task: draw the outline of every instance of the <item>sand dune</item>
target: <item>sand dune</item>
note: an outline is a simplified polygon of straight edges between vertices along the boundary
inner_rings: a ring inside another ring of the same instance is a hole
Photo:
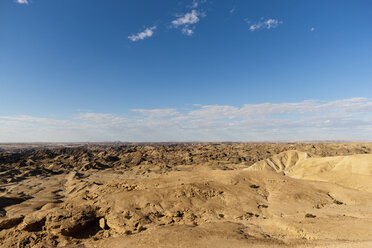
[[[369,247],[372,243],[372,195],[370,186],[371,166],[371,144],[197,144],[189,145],[133,146],[116,147],[98,146],[84,148],[6,151],[0,158],[2,169],[0,190],[0,247],[221,247]]]

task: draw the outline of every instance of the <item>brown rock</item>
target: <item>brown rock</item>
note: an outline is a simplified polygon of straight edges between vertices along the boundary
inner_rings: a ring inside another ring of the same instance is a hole
[[[4,229],[7,229],[12,228],[16,226],[21,223],[24,218],[24,216],[19,216],[21,217],[8,218],[0,220],[0,231]]]
[[[104,218],[101,218],[99,221],[99,225],[101,229],[106,229],[106,222]]]

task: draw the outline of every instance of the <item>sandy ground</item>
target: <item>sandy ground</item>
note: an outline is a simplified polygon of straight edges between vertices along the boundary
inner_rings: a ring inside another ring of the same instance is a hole
[[[0,145],[0,247],[7,247],[234,247],[372,247],[372,144],[352,143],[336,144],[158,144],[146,145],[116,144],[42,145],[8,144]]]

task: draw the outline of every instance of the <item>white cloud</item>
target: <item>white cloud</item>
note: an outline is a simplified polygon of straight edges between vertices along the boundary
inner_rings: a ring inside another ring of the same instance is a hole
[[[190,8],[195,8],[199,7],[200,4],[203,4],[207,2],[206,0],[193,0],[192,4],[191,4]]]
[[[17,0],[15,1],[19,4],[28,4],[29,3],[28,0]]]
[[[189,115],[195,117],[211,119],[221,119],[226,118],[231,119],[237,117],[239,113],[239,109],[238,108],[233,106],[213,105],[205,105],[198,109],[190,112]]]
[[[188,25],[198,23],[200,19],[199,18],[200,13],[198,11],[194,10],[190,11],[192,12],[187,13],[183,16],[180,17],[175,20],[172,21],[172,24],[177,27],[181,25]]]
[[[182,33],[188,36],[189,36],[193,35],[194,31],[190,28],[186,28],[186,27],[182,29]]]
[[[258,22],[251,24],[251,22],[250,21],[246,19],[245,21],[249,24],[250,24],[250,26],[249,28],[251,32],[261,29],[273,29],[277,27],[284,22],[281,21],[276,19],[273,19],[269,18],[271,19],[262,20]]]
[[[115,123],[121,123],[126,121],[124,118],[110,114],[98,113],[80,113],[77,118],[78,119],[86,121],[98,122]]]
[[[155,26],[154,26],[147,28],[143,31],[136,34],[135,34],[128,36],[128,39],[134,42],[140,40],[144,40],[146,38],[150,37],[154,34],[154,30],[158,27]]]
[[[233,14],[235,12],[236,8],[234,7],[228,11],[230,12],[228,13]]]
[[[4,124],[5,123],[10,122],[14,124],[36,123],[40,124],[53,125],[67,125],[71,123],[70,121],[66,120],[60,120],[48,118],[35,117],[27,115],[19,115],[17,116],[0,116],[0,120],[2,120]]]
[[[132,109],[131,111],[135,112],[140,113],[145,116],[153,118],[159,118],[173,116],[180,114],[175,110],[177,109],[171,108],[165,108],[163,109]]]
[[[173,26],[173,27],[177,28],[180,27],[183,34],[190,36],[194,33],[195,26],[194,25],[200,21],[200,17],[205,17],[205,14],[193,9],[192,11],[181,16],[171,22]]]
[[[223,105],[194,105],[192,110],[182,111],[172,108],[146,109],[133,109],[125,115],[117,115],[106,113],[81,113],[73,118],[65,120],[25,115],[13,116],[0,116],[0,142],[31,141],[112,141],[116,140],[127,141],[251,141],[274,140],[325,139],[367,139],[372,140],[372,98],[350,98],[329,101],[309,100],[287,103],[273,103],[245,104],[241,106]]]
[[[315,31],[315,28],[313,27],[312,26],[310,30],[311,32]]]
[[[191,6],[191,8],[197,8],[199,6],[199,2],[195,0],[194,0]]]

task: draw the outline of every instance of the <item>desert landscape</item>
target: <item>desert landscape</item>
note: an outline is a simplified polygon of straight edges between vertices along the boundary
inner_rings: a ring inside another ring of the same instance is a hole
[[[131,144],[127,143],[96,143],[76,144],[1,144],[0,157],[0,247],[236,247],[372,247],[372,143],[184,143]]]
[[[246,248],[372,248],[372,0],[323,0],[299,1],[277,0],[172,0],[152,1],[62,0],[0,0],[0,248]]]

